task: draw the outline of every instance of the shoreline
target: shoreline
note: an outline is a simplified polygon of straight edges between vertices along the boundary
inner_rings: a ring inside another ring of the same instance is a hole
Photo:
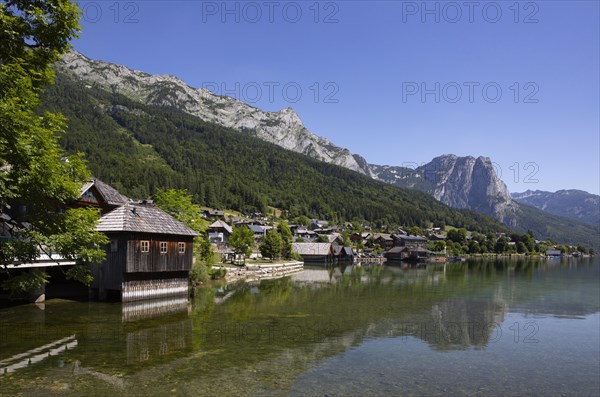
[[[228,283],[242,280],[247,281],[258,281],[266,279],[273,279],[283,277],[302,271],[304,268],[304,262],[300,261],[292,261],[288,262],[263,263],[257,264],[247,264],[241,267],[233,266],[213,265],[213,269],[225,269],[227,272],[223,280]]]

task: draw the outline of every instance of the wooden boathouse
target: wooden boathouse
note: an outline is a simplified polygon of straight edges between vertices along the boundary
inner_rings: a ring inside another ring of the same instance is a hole
[[[193,259],[193,240],[197,233],[158,208],[149,202],[141,202],[129,202],[114,209],[101,217],[97,229],[107,235],[111,241],[106,248],[106,258],[103,263],[88,265],[94,279],[90,286],[90,296],[102,299],[120,300],[124,302],[188,294],[188,279]]]

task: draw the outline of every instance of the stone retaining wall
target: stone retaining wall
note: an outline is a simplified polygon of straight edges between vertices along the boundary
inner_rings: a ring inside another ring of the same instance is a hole
[[[243,279],[247,281],[255,281],[265,279],[284,277],[291,274],[302,271],[304,268],[304,262],[296,261],[296,262],[264,264],[248,264],[242,267],[213,266],[214,269],[222,268],[228,270],[225,278],[228,282]]]

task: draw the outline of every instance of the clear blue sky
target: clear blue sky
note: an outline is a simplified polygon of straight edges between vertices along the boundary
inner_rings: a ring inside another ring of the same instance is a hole
[[[147,73],[176,75],[193,87],[210,87],[223,94],[237,97],[267,111],[293,107],[311,132],[325,137],[376,164],[421,164],[445,153],[491,157],[510,190],[516,192],[532,189],[551,190],[574,188],[600,194],[600,9],[598,1],[547,1],[519,2],[516,8],[513,1],[475,2],[337,1],[256,2],[188,1],[90,1],[79,3],[85,12],[81,37],[73,43],[76,49],[91,58],[122,64]]]

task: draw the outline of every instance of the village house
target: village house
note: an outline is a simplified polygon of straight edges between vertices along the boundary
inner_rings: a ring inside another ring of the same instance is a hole
[[[339,244],[343,243],[343,239],[341,235],[342,234],[336,233],[320,234],[319,232],[318,236],[323,239],[323,238],[327,239],[327,242],[332,243],[339,243]]]
[[[433,241],[439,241],[446,240],[446,238],[444,235],[437,233],[439,234],[431,234],[428,236],[428,240]]]
[[[111,186],[96,178],[92,178],[89,182],[84,185],[80,190],[81,194],[80,198],[71,206],[76,207],[92,207],[100,209],[102,215],[116,208],[129,202],[129,198],[123,195]]]
[[[362,232],[364,233],[354,233],[350,236],[350,240],[355,244],[361,244],[365,245],[369,242],[367,241],[373,238],[373,234],[366,232]]]
[[[223,210],[209,209],[204,209],[202,213],[203,217],[213,219],[225,219],[225,213]]]
[[[345,247],[341,245],[335,245],[334,243],[333,248],[333,255],[335,260],[338,261],[349,262],[353,261],[354,257],[354,253],[352,247]]]
[[[20,265],[25,272],[31,268],[44,268],[53,274],[50,283],[32,292],[30,298],[38,302],[45,300],[47,293],[49,297],[74,296],[73,293],[88,293],[92,297],[107,298],[126,301],[187,294],[189,270],[191,269],[193,257],[193,238],[198,234],[183,224],[153,205],[151,201],[134,202],[109,185],[94,177],[80,189],[80,197],[76,202],[70,203],[69,207],[88,207],[97,208],[100,212],[101,216],[96,229],[106,234],[110,241],[105,248],[106,258],[102,263],[86,265],[94,278],[89,288],[77,288],[76,283],[65,280],[56,266],[67,267],[75,265],[78,261],[69,261],[55,254],[40,254],[34,263]]]
[[[218,244],[227,244],[230,236],[233,230],[231,226],[222,220],[218,220],[208,226],[208,236],[211,243]]]
[[[250,224],[246,226],[252,231],[254,235],[254,239],[255,243],[258,243],[266,234],[269,230],[273,229],[273,227],[271,226],[267,226]]]
[[[328,222],[324,220],[312,219],[311,218],[309,228],[310,230],[321,229],[327,226],[328,224]]]
[[[394,240],[392,237],[388,236],[381,236],[381,235],[374,238],[373,243],[378,245],[385,251],[389,250],[394,247]]]
[[[426,237],[411,235],[396,235],[398,234],[390,236],[394,239],[394,246],[401,247],[405,247],[409,249],[424,248],[426,247],[428,241]]]
[[[305,262],[321,262],[319,263],[331,262],[334,254],[332,244],[330,243],[317,243],[311,242],[297,243],[297,242],[292,244],[292,252],[298,253],[302,257]]]
[[[315,241],[318,237],[318,235],[313,231],[308,230],[303,227],[299,227],[294,230],[294,236],[297,240],[297,238],[301,238],[305,240],[306,241]]]
[[[393,235],[391,236],[394,240],[394,247],[389,250],[384,254],[386,258],[391,261],[397,260],[410,261],[423,261],[428,257],[429,253],[427,249],[427,244],[428,240],[424,237],[411,235]]]
[[[150,203],[146,202],[130,202],[108,212],[100,218],[97,230],[105,233],[110,240],[106,250],[106,258],[103,263],[88,265],[94,279],[90,286],[92,296],[96,296],[102,300],[107,299],[120,300],[124,302],[178,295],[188,295],[188,279],[193,259],[193,240],[197,233]]]

